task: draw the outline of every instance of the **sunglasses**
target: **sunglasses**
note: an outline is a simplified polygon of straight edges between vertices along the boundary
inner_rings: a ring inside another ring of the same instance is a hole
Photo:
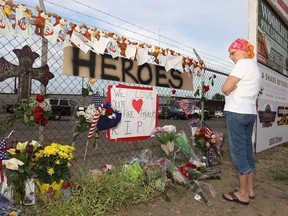
[[[239,50],[236,50],[230,53],[229,54],[230,57],[234,55],[234,53],[238,51]]]

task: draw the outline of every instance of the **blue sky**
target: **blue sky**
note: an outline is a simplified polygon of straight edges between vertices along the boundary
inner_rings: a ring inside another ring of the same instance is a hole
[[[112,0],[54,0],[44,1],[47,12],[54,12],[74,23],[78,22],[87,24],[90,27],[96,27],[101,30],[110,31],[131,38],[131,40],[139,41],[155,45],[159,45],[163,48],[169,48],[187,56],[195,58],[193,51],[194,47],[204,59],[210,59],[217,65],[225,64],[229,65],[232,64],[227,51],[228,47],[235,39],[239,37],[248,39],[248,0],[185,0],[155,0],[151,1],[127,0],[118,1]],[[40,4],[38,0],[19,0],[14,3],[24,3],[30,8]],[[224,60],[224,62],[219,61]]]

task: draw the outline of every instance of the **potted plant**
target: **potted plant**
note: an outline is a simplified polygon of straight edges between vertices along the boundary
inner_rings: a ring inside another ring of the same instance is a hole
[[[33,158],[34,163],[33,170],[36,175],[36,183],[38,186],[43,197],[47,199],[54,199],[58,198],[59,192],[64,182],[70,179],[69,169],[71,165],[70,162],[73,157],[73,153],[76,149],[72,146],[68,145],[62,145],[57,143],[53,143],[47,146],[42,150],[36,153],[34,160]]]

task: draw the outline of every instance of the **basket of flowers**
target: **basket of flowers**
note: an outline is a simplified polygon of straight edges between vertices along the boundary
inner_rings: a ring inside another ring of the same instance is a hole
[[[71,165],[71,161],[73,158],[73,153],[76,149],[72,146],[68,145],[62,145],[57,143],[53,143],[47,146],[42,150],[41,150],[35,154],[33,170],[36,175],[36,183],[38,186],[43,197],[47,199],[54,199],[58,198],[59,192],[64,182],[70,180],[70,174],[69,169]]]

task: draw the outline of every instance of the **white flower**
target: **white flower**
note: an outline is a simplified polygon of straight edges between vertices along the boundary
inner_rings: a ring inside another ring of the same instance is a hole
[[[161,148],[163,149],[167,156],[168,154],[169,156],[170,152],[173,152],[174,148],[174,142],[169,142],[165,145],[166,144],[161,144]]]
[[[175,133],[176,131],[176,127],[173,125],[166,125],[162,127],[164,128],[163,129],[167,132],[171,133]]]
[[[38,141],[32,140],[30,144],[31,146],[32,144],[34,148],[33,149],[34,152],[40,145],[40,143]]]
[[[78,117],[83,116],[85,116],[85,112],[83,111],[77,111],[76,114]]]
[[[185,177],[179,172],[181,171],[174,171],[172,174],[172,175],[176,182],[181,183],[179,184],[184,183],[188,182],[187,181],[187,179],[185,179]]]
[[[18,166],[21,166],[25,164],[21,161],[15,158],[11,158],[11,159],[5,161],[6,168],[12,170],[18,170]]]
[[[41,103],[39,103],[39,105],[45,112],[50,111],[51,111],[51,107],[50,103],[48,99],[43,99],[45,100]]]
[[[193,161],[193,164],[197,166],[198,167],[206,167],[206,163],[199,161]]]

